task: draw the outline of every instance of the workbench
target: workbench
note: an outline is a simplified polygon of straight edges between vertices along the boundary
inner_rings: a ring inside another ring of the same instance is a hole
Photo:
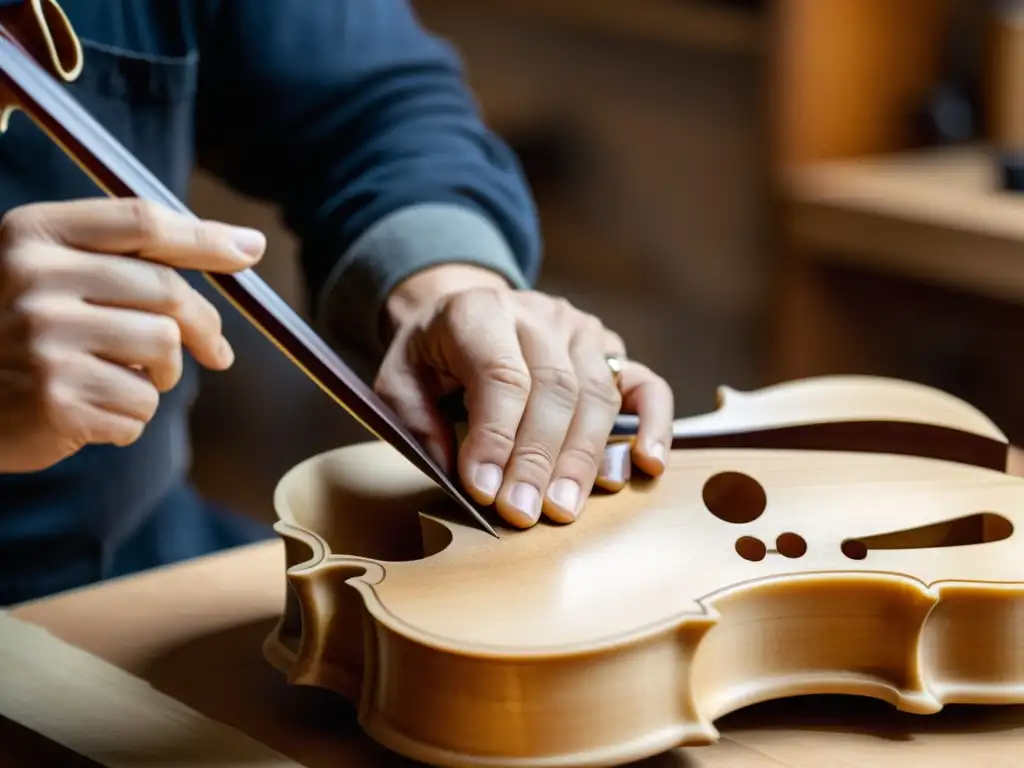
[[[15,607],[9,615],[46,629],[52,635],[123,669],[204,716],[237,729],[308,768],[374,768],[413,765],[384,751],[361,734],[352,708],[327,692],[290,686],[262,659],[261,644],[277,618],[284,600],[283,549],[275,540]],[[939,714],[925,717],[902,714],[878,701],[814,697],[756,706],[719,721],[724,738],[715,746],[681,750],[647,760],[633,768],[886,768],[899,765],[939,768],[981,763],[987,768],[1019,768],[1024,737],[1024,707],[988,708],[951,707]],[[186,745],[164,733],[140,733],[121,723],[110,723],[106,730],[94,727],[88,736],[93,749],[120,751],[120,766],[178,766],[201,768],[281,765],[252,757],[241,759],[222,746],[204,752],[202,740]],[[0,768],[91,765],[9,721],[0,721]],[[46,715],[55,726],[86,714],[66,711],[58,703]],[[88,719],[101,719],[104,696],[98,693]],[[4,659],[4,636],[0,634],[0,669]],[[145,747],[145,756],[134,757],[132,750]]]

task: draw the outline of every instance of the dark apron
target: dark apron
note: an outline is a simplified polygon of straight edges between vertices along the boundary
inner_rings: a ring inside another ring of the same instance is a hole
[[[183,379],[163,400],[141,439],[130,447],[90,446],[46,471],[22,475],[0,475],[0,606],[268,537],[269,529],[210,508],[186,485],[190,462],[188,412],[197,392],[197,367],[186,353]],[[79,80],[69,87],[74,96],[181,199],[186,199],[194,158],[194,109],[199,57],[188,45],[188,25],[144,27],[158,20],[151,9],[161,8],[161,16],[179,5],[171,0],[150,3],[127,0],[64,0],[63,6],[83,41],[85,66]],[[13,117],[8,133],[0,137],[0,212],[31,202],[65,200],[101,195],[96,186],[23,115]],[[231,311],[200,275],[187,274],[188,279],[223,311]],[[153,54],[149,46],[163,45],[176,32],[178,55]],[[126,50],[121,39],[143,38],[144,47]]]

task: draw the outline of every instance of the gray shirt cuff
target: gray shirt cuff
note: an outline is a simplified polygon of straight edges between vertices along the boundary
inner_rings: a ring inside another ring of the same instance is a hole
[[[377,360],[386,352],[379,321],[386,299],[394,288],[415,273],[440,264],[457,263],[479,266],[503,275],[514,288],[530,288],[511,249],[498,228],[486,217],[470,208],[449,203],[424,203],[400,209],[386,216],[371,227],[348,249],[332,270],[320,294],[315,311],[316,326],[334,342]]]

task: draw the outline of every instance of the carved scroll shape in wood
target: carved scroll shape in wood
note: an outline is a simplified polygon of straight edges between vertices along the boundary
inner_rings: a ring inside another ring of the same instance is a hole
[[[895,453],[931,457],[1005,470],[1009,443],[1001,430],[976,408],[940,390],[915,383],[881,377],[857,376],[830,376],[788,382],[746,393],[722,386],[717,393],[717,409],[709,414],[675,420],[673,448],[729,447],[834,450]],[[622,416],[617,423],[616,436],[626,437],[635,431],[635,417]]]
[[[289,596],[280,624],[264,645],[267,658],[294,683],[330,688],[357,703],[361,727],[385,746],[414,759],[446,766],[584,766],[621,764],[679,746],[711,743],[718,737],[713,723],[728,712],[759,701],[806,693],[843,693],[881,698],[906,711],[929,714],[952,702],[1024,703],[1024,544],[1024,480],[1000,471],[930,458],[835,451],[727,448],[678,450],[667,474],[656,482],[638,482],[614,496],[594,496],[578,523],[565,527],[543,524],[494,539],[461,523],[424,477],[384,445],[364,445],[324,454],[298,465],[280,482],[275,500],[287,553]],[[956,428],[986,429],[962,420],[974,410],[951,408]]]

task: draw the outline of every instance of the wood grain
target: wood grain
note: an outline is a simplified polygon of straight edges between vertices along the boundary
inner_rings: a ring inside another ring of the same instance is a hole
[[[675,450],[670,468],[655,483],[638,479],[617,494],[594,496],[573,526],[539,525],[527,530],[503,530],[499,541],[456,521],[430,483],[383,443],[354,446],[319,455],[297,466],[282,479],[274,500],[287,553],[289,594],[282,619],[265,644],[266,657],[294,683],[334,690],[358,706],[360,725],[372,738],[399,754],[434,765],[583,768],[646,758],[673,747],[711,744],[719,739],[716,720],[761,701],[812,694],[841,694],[878,698],[905,712],[934,715],[948,704],[1024,704],[1024,662],[1016,629],[1024,604],[1024,577],[1019,567],[1024,522],[1024,483],[1007,469],[1007,445],[999,429],[966,403],[918,385],[851,378],[792,383],[759,393],[724,393],[720,412],[676,423],[679,439],[731,433],[744,423],[762,442],[740,448]],[[785,423],[813,428],[820,437],[844,422],[892,423],[891,442],[861,452],[853,443],[781,448]],[[989,467],[921,456],[951,432],[985,437],[998,451]],[[896,438],[918,424],[942,430],[909,450],[896,450]]]
[[[327,692],[289,685],[260,657],[260,645],[279,613],[285,597],[282,543],[268,542],[60,595],[13,609],[14,616],[46,628],[50,633],[141,678],[160,691],[217,720],[245,732],[310,768],[413,768],[417,765],[375,746],[356,725],[357,711]],[[1019,768],[1019,744],[1024,735],[1024,707],[953,708],[926,718],[894,711],[884,703],[847,697],[809,697],[760,704],[720,720],[721,741],[709,747],[676,750],[629,766],[641,768],[889,768],[895,765],[925,765],[929,768],[956,768],[977,762],[993,768]],[[40,741],[26,736],[23,729],[0,730],[0,764],[5,768],[40,768],[39,756],[28,753]],[[67,765],[57,760],[42,765]],[[31,759],[10,758],[12,753]]]
[[[111,768],[136,768],[147,765],[211,768],[245,765],[255,768],[295,768],[299,764],[280,755],[246,735],[214,721],[162,693],[127,672],[61,640],[41,628],[0,611],[0,715],[99,764]]]

